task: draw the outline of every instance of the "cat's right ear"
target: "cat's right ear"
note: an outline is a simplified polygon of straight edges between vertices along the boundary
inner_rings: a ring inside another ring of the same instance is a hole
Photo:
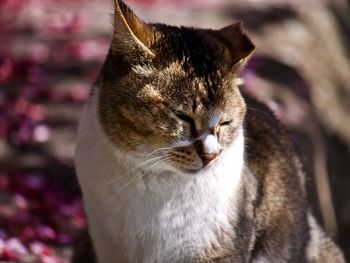
[[[126,6],[123,1],[119,0],[114,0],[115,7],[114,16],[114,30],[112,44],[111,48],[112,52],[120,54],[133,61],[136,60],[152,59],[155,55],[153,51],[150,48],[152,41],[154,41],[154,33],[150,27],[144,22],[134,14],[132,10]]]
[[[241,22],[238,22],[226,27],[225,27],[218,31],[227,41],[228,39],[229,46],[231,53],[231,59],[235,68],[239,68],[243,67],[247,60],[254,51],[255,47],[253,43],[248,36],[244,31]]]

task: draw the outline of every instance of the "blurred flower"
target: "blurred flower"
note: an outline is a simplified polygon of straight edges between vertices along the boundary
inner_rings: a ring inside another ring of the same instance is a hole
[[[19,261],[25,256],[28,254],[28,250],[26,248],[21,242],[18,238],[12,238],[5,242],[3,255],[3,259],[8,260]]]
[[[6,80],[10,77],[11,74],[13,69],[13,64],[10,58],[6,57],[1,57],[0,55],[0,83]]]
[[[56,231],[51,227],[47,225],[41,224],[42,225],[38,225],[35,229],[36,234],[38,238],[39,239],[45,241],[54,241],[57,237]]]
[[[7,158],[11,158],[14,166],[22,164],[22,159],[26,160],[41,154],[44,160],[48,162],[47,167],[24,169],[10,172],[0,171],[0,261],[57,263],[64,262],[54,249],[58,246],[70,246],[79,234],[87,226],[80,198],[76,193],[70,193],[62,182],[66,175],[59,172],[52,172],[52,163],[63,163],[51,150],[52,139],[57,138],[55,126],[65,122],[55,117],[60,114],[69,116],[62,105],[79,106],[88,98],[90,87],[97,75],[109,48],[109,36],[97,35],[89,30],[89,24],[95,24],[90,11],[81,7],[89,1],[51,0],[1,0],[0,5],[0,33],[1,37],[0,64],[0,144],[10,151]],[[52,112],[52,108],[63,108],[62,112]],[[109,0],[103,0],[107,7]],[[77,113],[72,119],[79,117]]]
[[[109,44],[105,41],[97,40],[83,40],[85,41],[81,41],[70,44],[67,48],[69,52],[69,54],[72,58],[83,61],[95,60],[102,61],[105,57],[106,56]]]
[[[29,253],[38,255],[43,260],[55,260],[55,262],[61,262],[52,248],[43,242],[52,244],[69,245],[73,242],[79,232],[86,227],[85,219],[81,202],[78,197],[74,197],[63,191],[56,185],[52,185],[48,182],[49,178],[45,174],[39,173],[23,174],[19,173],[10,175],[0,174],[0,182],[2,181],[8,194],[13,191],[14,195],[7,195],[7,199],[0,203],[0,223],[8,227],[0,231],[0,260],[19,258]],[[9,176],[11,179],[10,183],[8,180]]]
[[[50,137],[50,129],[45,125],[39,125],[35,127],[33,133],[34,140],[37,142],[41,142],[40,143],[48,141]]]

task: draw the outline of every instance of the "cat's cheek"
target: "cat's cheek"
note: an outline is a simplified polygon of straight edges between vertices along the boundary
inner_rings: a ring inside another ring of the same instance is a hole
[[[237,136],[237,129],[227,127],[225,128],[221,128],[218,134],[218,139],[219,143],[223,148],[227,148],[228,147],[234,143],[235,139]]]

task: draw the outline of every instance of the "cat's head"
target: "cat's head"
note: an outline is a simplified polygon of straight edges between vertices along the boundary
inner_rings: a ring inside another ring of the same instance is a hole
[[[237,23],[219,30],[199,29],[144,23],[121,1],[115,0],[114,33],[110,51],[98,81],[99,91],[99,114],[102,127],[117,149],[129,155],[151,158],[158,158],[169,168],[184,172],[194,172],[211,165],[220,157],[221,152],[232,145],[242,124],[246,109],[244,101],[240,93],[237,83],[239,72],[247,58],[254,49],[254,45],[242,31],[241,25]]]

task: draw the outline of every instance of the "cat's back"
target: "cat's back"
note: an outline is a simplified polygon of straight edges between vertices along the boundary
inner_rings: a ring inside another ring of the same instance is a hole
[[[255,207],[257,229],[255,246],[256,258],[260,255],[266,255],[275,262],[286,262],[279,258],[281,254],[280,248],[283,248],[282,254],[284,258],[290,258],[290,262],[345,262],[342,253],[318,225],[309,210],[304,182],[304,174],[299,160],[285,127],[278,121],[268,107],[252,98],[248,94],[243,94],[247,105],[247,114],[245,120],[246,158],[247,165],[257,180],[257,193]]]
[[[284,128],[276,119],[270,110],[263,104],[245,94],[244,96],[247,106],[247,114],[245,120],[246,161],[249,168],[258,181],[257,195],[255,204],[257,225],[257,245],[260,254],[270,254],[268,258],[274,258],[279,256],[281,251],[276,251],[276,247],[286,248],[284,254],[287,253],[293,254],[293,262],[305,262],[305,258],[302,252],[308,240],[307,209],[303,187],[303,181],[299,163],[293,148],[288,139],[287,133]],[[291,253],[299,250],[300,253]],[[275,250],[277,255],[273,255]]]

